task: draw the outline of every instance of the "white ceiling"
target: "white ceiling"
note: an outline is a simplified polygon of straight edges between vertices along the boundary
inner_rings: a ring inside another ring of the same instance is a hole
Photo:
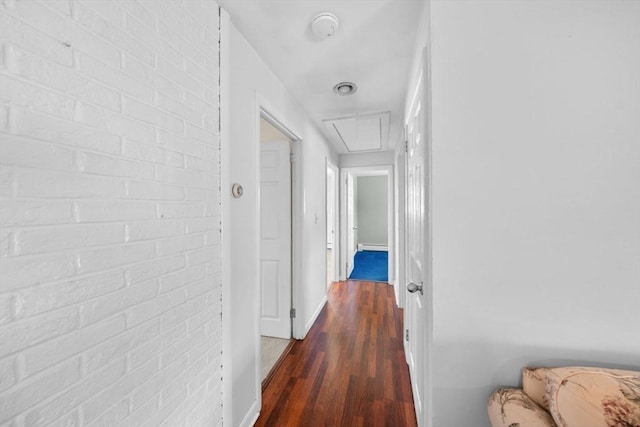
[[[333,143],[339,153],[349,152],[344,143],[323,124],[323,120],[389,112],[389,143],[376,141],[368,147],[364,140],[351,143],[359,151],[380,151],[392,148],[401,134],[403,109],[419,17],[423,10],[425,0],[219,0],[219,4],[230,14],[232,21],[267,64],[303,106],[320,129]],[[331,12],[339,18],[340,27],[332,37],[321,41],[312,33],[310,25],[314,16],[321,12]],[[333,85],[345,81],[357,83],[358,91],[350,96],[339,96],[332,91]]]
[[[324,120],[324,124],[333,138],[339,142],[350,152],[375,151],[383,151],[388,149],[389,121],[389,111],[381,114],[361,115],[344,116],[337,119]]]

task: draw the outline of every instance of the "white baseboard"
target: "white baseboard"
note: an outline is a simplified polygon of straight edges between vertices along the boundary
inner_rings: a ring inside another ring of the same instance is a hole
[[[312,327],[327,301],[327,297],[325,294],[319,305],[312,315],[310,319],[305,325],[304,332],[304,337],[308,333],[311,328]]]
[[[369,244],[358,244],[358,251],[366,250],[371,251],[388,251],[388,247],[387,245]]]
[[[397,308],[403,308],[400,304],[399,293],[400,291],[398,281],[394,279],[393,282],[394,292],[394,296]]]
[[[258,418],[260,414],[260,402],[257,400],[255,400],[248,412],[246,414],[244,418],[239,425],[241,427],[250,427],[254,425]]]

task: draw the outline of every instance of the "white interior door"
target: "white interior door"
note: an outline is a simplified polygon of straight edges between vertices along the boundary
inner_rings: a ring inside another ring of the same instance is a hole
[[[336,234],[337,226],[337,208],[338,204],[337,197],[337,169],[327,161],[326,176],[326,202],[327,254],[327,291],[331,287],[334,282],[338,280],[338,271],[339,267],[337,254],[339,246]]]
[[[261,220],[260,237],[260,258],[261,310],[260,327],[262,335],[283,338],[291,338],[291,321],[290,317],[291,299],[291,180],[290,141],[262,142],[261,150],[260,216]]]
[[[357,228],[355,207],[356,197],[355,195],[356,189],[355,177],[351,174],[347,174],[346,179],[347,222],[347,254],[346,252],[347,262],[346,278],[348,278],[353,270],[354,266],[354,256],[357,250]]]
[[[335,179],[336,179],[334,170],[329,166],[327,166],[326,185],[326,197],[327,219],[327,249],[333,250],[335,246]]]
[[[405,346],[410,372],[416,413],[419,427],[424,425],[426,399],[425,392],[426,346],[425,348],[427,321],[426,302],[422,287],[426,280],[426,260],[425,247],[427,227],[425,212],[426,188],[425,175],[425,140],[421,100],[422,88],[422,78],[420,80],[416,98],[411,107],[407,128],[408,142],[407,181],[407,202],[406,223],[407,255],[406,253],[408,290],[405,315],[405,327],[407,331]]]

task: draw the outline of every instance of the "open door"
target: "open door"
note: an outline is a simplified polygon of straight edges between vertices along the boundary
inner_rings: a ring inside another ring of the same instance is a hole
[[[407,208],[406,215],[407,245],[406,264],[407,295],[405,317],[405,348],[411,377],[416,414],[419,426],[424,426],[428,400],[426,383],[427,359],[426,347],[428,322],[427,303],[428,294],[427,271],[428,267],[427,263],[428,221],[426,204],[428,187],[426,168],[426,156],[428,152],[425,147],[426,143],[424,114],[422,110],[423,78],[419,79],[415,98],[412,103],[407,123],[408,152],[407,157]]]
[[[291,320],[290,316],[291,300],[291,179],[290,141],[261,142],[260,216],[261,220],[260,253],[261,308],[260,325],[261,335],[287,339],[291,337]]]
[[[356,186],[356,180],[354,176],[349,173],[346,176],[346,210],[347,222],[346,226],[347,242],[347,250],[346,254],[347,258],[346,273],[346,278],[348,279],[354,267],[354,257],[357,250],[357,219],[355,211],[356,210],[355,203],[356,199],[355,192],[357,191]]]
[[[337,279],[336,271],[338,266],[337,257],[338,249],[336,227],[337,229],[337,193],[336,189],[337,179],[337,168],[330,163],[327,158],[326,175],[326,204],[327,256],[327,290]]]

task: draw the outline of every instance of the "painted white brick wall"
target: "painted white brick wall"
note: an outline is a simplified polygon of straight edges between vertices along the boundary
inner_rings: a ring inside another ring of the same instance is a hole
[[[3,0],[0,11],[0,427],[47,426],[213,426],[221,424],[221,314],[218,101],[218,8],[214,0]]]

